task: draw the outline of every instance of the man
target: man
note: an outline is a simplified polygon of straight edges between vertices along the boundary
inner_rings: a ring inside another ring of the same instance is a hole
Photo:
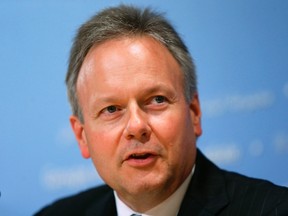
[[[196,140],[201,134],[201,111],[197,92],[196,75],[192,60],[186,47],[173,28],[163,16],[148,9],[143,10],[128,6],[121,6],[106,9],[93,17],[80,28],[71,51],[70,62],[66,80],[69,97],[73,112],[70,122],[83,157],[91,158],[99,174],[107,185],[101,186],[58,201],[40,211],[36,215],[134,215],[226,215],[288,215],[288,188],[276,186],[266,181],[253,179],[219,169],[203,156],[196,146]]]

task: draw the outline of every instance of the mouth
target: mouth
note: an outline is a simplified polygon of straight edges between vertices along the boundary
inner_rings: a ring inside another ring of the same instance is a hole
[[[132,154],[128,157],[128,161],[130,159],[140,160],[144,160],[154,155],[150,153],[138,153],[140,154],[135,153],[133,154]]]
[[[152,152],[134,152],[129,154],[128,154],[125,160],[125,164],[126,163],[130,166],[136,168],[141,168],[154,166],[153,165],[157,161],[158,155]]]

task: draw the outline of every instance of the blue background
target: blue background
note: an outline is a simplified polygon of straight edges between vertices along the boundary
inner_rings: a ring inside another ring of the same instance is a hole
[[[203,136],[199,139],[198,146],[216,163],[222,167],[255,177],[268,179],[277,184],[288,186],[288,49],[288,1],[284,0],[199,0],[173,1],[166,0],[126,1],[121,2],[144,6],[148,5],[165,12],[183,38],[195,60],[198,72],[200,97],[203,111]],[[48,1],[32,0],[28,1],[1,0],[0,5],[0,115],[0,215],[30,215],[44,205],[62,196],[74,193],[101,182],[90,161],[82,159],[68,122],[70,110],[66,97],[64,81],[71,42],[77,28],[97,11],[105,7],[118,4],[120,1],[78,0],[52,0]]]

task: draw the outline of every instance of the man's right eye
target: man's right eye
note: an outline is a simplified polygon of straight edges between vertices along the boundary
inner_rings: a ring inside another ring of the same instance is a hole
[[[105,120],[111,120],[116,118],[120,116],[121,114],[121,110],[122,110],[119,106],[113,105],[109,105],[111,106],[108,106],[104,108],[99,112],[101,113],[98,113],[98,116]]]
[[[117,111],[119,109],[115,106],[109,106],[103,110],[104,112],[113,113]]]

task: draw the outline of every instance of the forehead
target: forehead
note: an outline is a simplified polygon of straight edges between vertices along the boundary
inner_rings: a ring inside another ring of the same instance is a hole
[[[121,84],[121,80],[129,78],[132,81],[140,76],[155,78],[160,76],[167,77],[167,76],[173,79],[178,79],[183,77],[178,63],[166,47],[151,37],[145,36],[139,36],[137,37],[112,39],[92,47],[85,58],[79,73],[77,84],[77,90],[88,87],[88,83],[95,82],[114,82],[116,80],[118,84]]]

